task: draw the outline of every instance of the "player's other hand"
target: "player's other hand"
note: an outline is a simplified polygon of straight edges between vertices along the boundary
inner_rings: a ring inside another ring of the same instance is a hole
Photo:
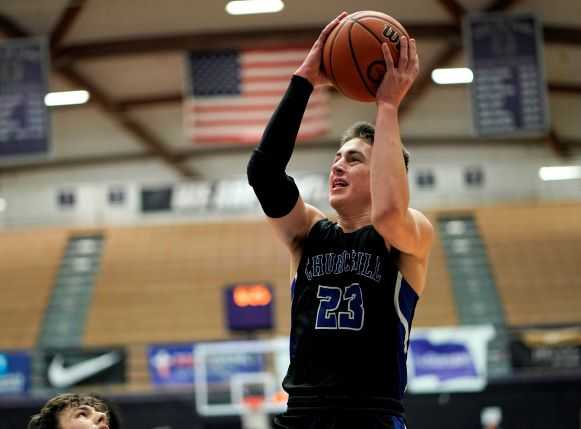
[[[376,95],[376,100],[377,104],[388,104],[397,108],[409,90],[419,73],[419,60],[417,52],[415,39],[409,39],[402,35],[400,42],[400,55],[397,67],[395,66],[389,49],[387,43],[382,43],[382,49],[384,58],[386,65],[386,71],[383,80],[378,89]]]
[[[325,26],[301,65],[296,71],[295,74],[308,80],[314,87],[331,83],[330,82],[322,69],[322,58],[324,42],[335,27],[348,15],[347,12],[343,12],[335,18],[335,19]]]

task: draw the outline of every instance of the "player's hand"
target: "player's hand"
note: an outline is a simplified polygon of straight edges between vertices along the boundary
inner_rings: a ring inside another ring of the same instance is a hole
[[[386,65],[386,71],[382,82],[378,88],[376,95],[376,100],[377,104],[387,104],[398,107],[412,85],[419,73],[419,60],[417,52],[415,39],[409,39],[402,35],[400,42],[400,55],[397,67],[395,66],[390,52],[387,43],[382,43],[382,49],[384,58]]]
[[[347,14],[347,12],[342,12],[338,17],[325,26],[301,65],[294,74],[302,77],[308,80],[314,87],[330,83],[322,68],[322,58],[324,42],[332,31]]]

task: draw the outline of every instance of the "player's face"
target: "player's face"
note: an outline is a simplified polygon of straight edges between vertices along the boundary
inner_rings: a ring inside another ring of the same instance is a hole
[[[109,421],[106,413],[98,411],[92,407],[87,405],[83,405],[78,407],[71,407],[64,410],[60,413],[58,419],[59,425],[59,429],[109,429]]]
[[[370,186],[370,166],[372,146],[359,138],[355,138],[348,141],[338,150],[332,163],[329,178],[329,201],[331,206],[336,210],[349,207],[351,209],[360,207],[363,209],[369,205],[371,201]]]

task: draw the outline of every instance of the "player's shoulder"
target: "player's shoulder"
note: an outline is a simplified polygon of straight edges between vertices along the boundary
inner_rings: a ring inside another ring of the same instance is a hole
[[[305,237],[308,236],[313,229],[314,226],[320,223],[325,223],[321,221],[329,221],[328,217],[319,209],[311,204],[305,203],[305,211],[307,216],[308,222],[308,226]]]
[[[414,220],[418,228],[423,235],[425,239],[430,241],[430,243],[433,238],[434,230],[432,223],[426,214],[417,209],[410,207],[408,211]]]

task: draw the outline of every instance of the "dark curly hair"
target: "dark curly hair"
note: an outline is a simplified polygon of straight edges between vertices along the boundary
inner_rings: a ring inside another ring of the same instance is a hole
[[[356,138],[360,138],[366,141],[368,144],[373,145],[374,141],[375,133],[375,127],[371,123],[363,121],[359,121],[350,126],[343,134],[340,141],[341,146],[351,139]],[[408,167],[410,156],[409,152],[402,144],[402,155],[403,155],[406,172],[408,171]]]
[[[67,409],[79,407],[83,405],[91,406],[97,411],[106,413],[110,422],[111,429],[120,428],[118,417],[107,401],[95,395],[85,395],[69,393],[65,393],[56,396],[47,401],[38,414],[33,415],[28,424],[27,429],[59,429],[59,425],[58,418],[61,412]]]

